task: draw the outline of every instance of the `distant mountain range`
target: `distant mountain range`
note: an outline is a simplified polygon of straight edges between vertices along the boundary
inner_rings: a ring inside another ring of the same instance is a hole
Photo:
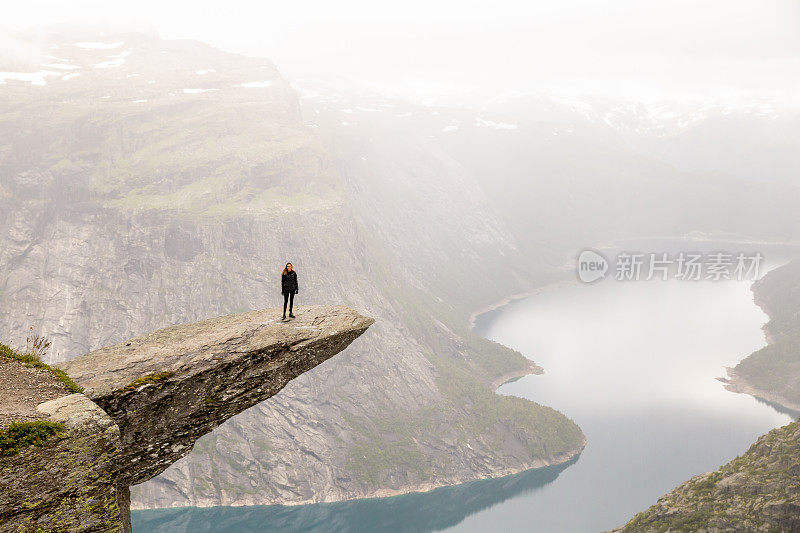
[[[20,346],[30,325],[53,339],[53,358],[64,359],[170,324],[279,304],[278,272],[290,260],[300,275],[299,303],[345,303],[378,320],[357,346],[291,383],[281,394],[231,420],[198,442],[193,452],[156,479],[133,489],[134,507],[200,506],[315,502],[402,493],[566,462],[582,449],[585,437],[570,419],[552,408],[493,393],[494,382],[538,369],[518,353],[472,334],[469,315],[511,295],[573,277],[568,264],[580,248],[614,240],[704,232],[751,239],[798,240],[800,191],[781,174],[785,158],[759,176],[745,172],[727,138],[701,130],[724,132],[733,116],[752,125],[778,119],[796,137],[797,114],[774,119],[757,107],[730,115],[708,111],[703,119],[659,131],[633,108],[547,100],[511,99],[480,109],[422,106],[370,93],[343,92],[324,87],[293,88],[268,61],[221,52],[199,42],[165,40],[142,34],[98,35],[55,30],[46,37],[17,36],[37,51],[1,60],[0,71],[0,340]],[[734,162],[710,156],[707,169],[670,145],[686,143],[697,134]],[[753,138],[751,160],[764,159],[772,129],[745,128]]]

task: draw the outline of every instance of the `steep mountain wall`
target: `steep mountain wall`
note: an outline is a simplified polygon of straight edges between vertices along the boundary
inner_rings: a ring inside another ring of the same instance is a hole
[[[53,352],[59,361],[160,327],[278,303],[278,275],[285,261],[292,261],[300,275],[299,303],[343,302],[377,319],[369,337],[337,357],[337,365],[324,365],[292,381],[279,395],[241,414],[198,441],[192,453],[132,492],[133,506],[256,504],[325,501],[422,489],[567,461],[581,450],[585,439],[576,425],[555,410],[520,399],[496,396],[490,384],[502,374],[530,372],[531,364],[519,354],[471,335],[466,324],[470,311],[529,285],[532,262],[521,256],[477,186],[454,160],[429,146],[402,143],[403,152],[388,151],[383,164],[366,165],[349,140],[331,141],[304,122],[297,96],[268,62],[221,53],[198,43],[164,41],[134,34],[103,38],[119,45],[115,50],[85,49],[73,44],[93,38],[62,36],[52,54],[81,67],[76,78],[50,78],[44,87],[12,82],[2,86],[0,180],[0,335],[19,346],[29,325],[53,338]],[[113,68],[94,68],[102,60],[125,59]]]

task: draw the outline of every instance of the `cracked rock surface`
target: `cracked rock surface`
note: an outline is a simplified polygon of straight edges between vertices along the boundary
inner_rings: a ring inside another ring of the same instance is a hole
[[[48,438],[42,446],[28,446],[14,456],[0,458],[0,532],[56,531],[61,532],[121,532],[129,522],[127,487],[120,491],[114,480],[114,468],[120,444],[119,428],[106,413],[82,394],[72,394],[42,403],[37,407],[43,417],[64,424],[65,428],[59,435]]]
[[[85,394],[106,411],[119,426],[123,444],[119,459],[120,480],[128,485],[138,484],[153,477],[190,451],[195,441],[229,418],[276,394],[291,380],[343,350],[375,321],[343,306],[311,306],[296,308],[296,319],[282,322],[279,309],[270,309],[223,316],[191,324],[168,327],[88,354],[60,365],[85,390]]]
[[[15,455],[0,458],[0,531],[130,532],[130,486],[151,478],[191,451],[196,440],[236,414],[279,392],[288,382],[345,349],[375,321],[343,306],[315,306],[296,308],[296,319],[282,321],[277,308],[223,316],[190,324],[173,326],[86,354],[60,366],[85,389],[85,394],[65,395],[36,405],[36,418],[61,423],[64,429],[44,440],[41,446],[27,446]],[[11,415],[12,420],[30,418],[28,412]],[[53,380],[48,372],[42,379]]]

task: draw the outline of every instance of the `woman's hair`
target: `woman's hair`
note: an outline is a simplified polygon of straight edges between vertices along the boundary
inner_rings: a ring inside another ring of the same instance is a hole
[[[282,272],[282,275],[286,275],[288,272],[288,268],[290,265],[294,266],[290,263],[287,263]]]

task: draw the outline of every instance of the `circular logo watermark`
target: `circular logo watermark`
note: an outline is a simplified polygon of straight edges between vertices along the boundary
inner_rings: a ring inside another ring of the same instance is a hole
[[[606,275],[609,269],[609,262],[602,254],[590,249],[585,249],[578,255],[577,270],[578,276],[581,281],[585,283],[591,283],[603,279]]]

